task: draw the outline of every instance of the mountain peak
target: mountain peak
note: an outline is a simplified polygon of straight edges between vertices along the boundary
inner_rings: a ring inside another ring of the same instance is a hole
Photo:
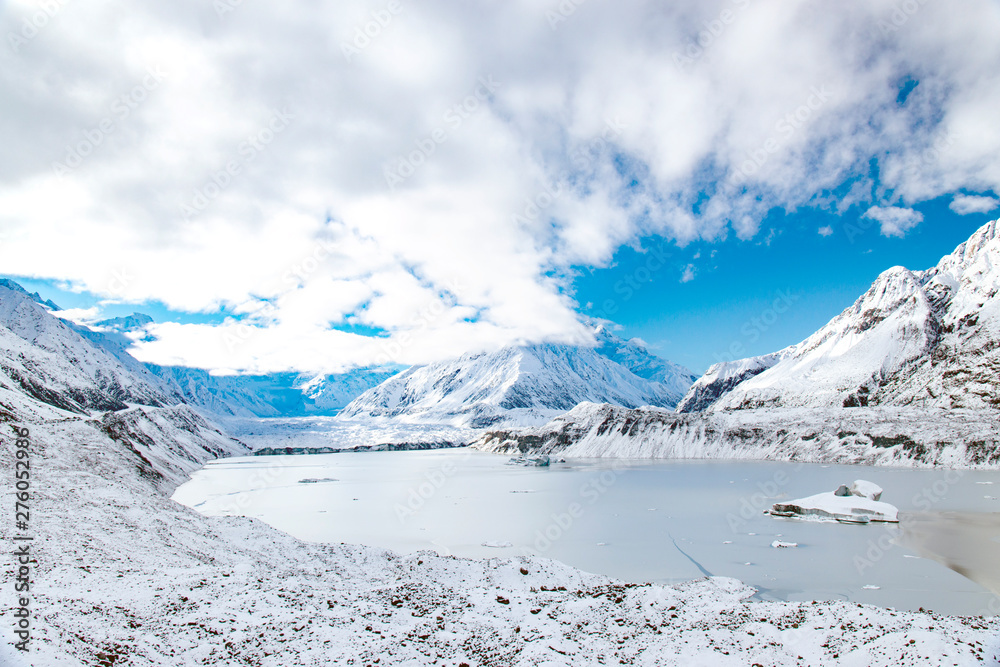
[[[507,346],[493,352],[465,355],[458,359],[412,368],[391,378],[355,399],[340,415],[345,418],[389,417],[405,421],[461,424],[476,427],[503,424],[541,423],[585,400],[637,407],[643,405],[674,406],[695,377],[687,370],[654,356],[637,344],[620,339],[602,327],[596,333],[596,346],[543,343]]]
[[[22,294],[32,299],[36,302],[54,311],[61,310],[60,307],[50,300],[43,299],[38,292],[30,293],[15,281],[5,278],[0,278],[0,287],[6,288],[14,292]]]

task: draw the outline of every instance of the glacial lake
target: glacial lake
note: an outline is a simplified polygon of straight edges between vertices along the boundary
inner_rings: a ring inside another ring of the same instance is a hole
[[[955,515],[986,519],[986,533],[968,541],[985,562],[1000,562],[1000,532],[993,531],[1000,508],[1000,473],[765,462],[573,460],[537,468],[506,465],[509,458],[460,448],[448,450],[232,458],[209,463],[176,491],[172,498],[208,516],[235,515],[255,517],[302,540],[326,543],[358,543],[391,549],[404,554],[422,550],[467,557],[546,556],[588,571],[637,582],[673,583],[711,575],[735,577],[757,588],[762,600],[839,599],[905,609],[924,608],[947,614],[994,615],[1000,612],[1000,602],[989,590],[896,541],[908,527]],[[882,499],[899,507],[901,524],[854,525],[781,519],[762,514],[772,503],[832,490],[857,479],[871,480],[886,489]],[[773,548],[773,542],[796,543],[795,547]],[[956,549],[962,548],[953,536],[948,542]]]

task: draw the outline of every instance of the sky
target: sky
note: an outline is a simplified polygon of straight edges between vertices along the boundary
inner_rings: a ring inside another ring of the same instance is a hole
[[[771,351],[803,339],[858,297],[881,271],[895,265],[926,269],[997,213],[1000,86],[1000,3],[987,0],[814,1],[744,0],[603,3],[596,0],[248,3],[232,0],[124,3],[8,0],[0,8],[0,273],[54,300],[81,322],[140,311],[158,320],[132,351],[145,362],[198,366],[219,372],[342,371],[359,366],[426,363],[516,342],[589,342],[585,316],[607,318],[663,356],[699,372],[717,361]]]

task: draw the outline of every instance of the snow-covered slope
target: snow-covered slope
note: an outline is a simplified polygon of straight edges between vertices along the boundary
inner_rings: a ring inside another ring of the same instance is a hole
[[[100,420],[99,428],[109,437],[135,455],[137,473],[147,478],[161,491],[168,492],[187,479],[191,472],[210,459],[248,454],[251,449],[222,431],[188,406],[178,405],[165,408],[139,406],[119,411],[105,413]]]
[[[11,290],[28,296],[37,303],[42,305],[53,311],[61,310],[53,301],[43,299],[37,292],[33,293],[29,293],[18,283],[10,279],[4,278],[0,278],[0,287],[6,288]]]
[[[152,378],[137,374],[135,366],[127,366],[108,350],[87,340],[72,325],[53,316],[48,309],[22,290],[0,285],[0,373],[5,379],[41,401],[80,413],[89,410],[118,410],[133,404],[156,406],[176,403]]]
[[[596,331],[598,346],[593,348],[553,344],[508,346],[491,353],[469,354],[457,360],[410,368],[360,396],[349,404],[339,416],[345,419],[383,417],[412,422],[461,424],[477,428],[501,424],[540,424],[584,401],[597,401],[632,407],[651,405],[673,407],[693,380],[691,372],[657,358],[638,343],[624,341],[599,326]]]
[[[996,410],[1000,405],[1000,297],[1000,241],[996,221],[986,224],[931,270],[913,272],[898,266],[885,271],[856,302],[805,341],[773,355],[734,362],[726,368],[715,366],[694,385],[679,407],[686,412],[709,408],[723,410],[768,407],[847,407],[885,405]],[[741,375],[737,368],[752,369]]]
[[[540,427],[488,431],[471,446],[482,451],[504,454],[553,454],[576,458],[649,458],[773,460],[924,467],[939,466],[1000,469],[1000,418],[974,410],[953,410],[906,407],[861,407],[853,409],[776,408],[678,413],[647,408],[632,410],[609,405],[586,403]]]
[[[795,348],[788,348],[784,350],[766,355],[715,364],[708,369],[705,374],[696,380],[676,407],[676,411],[681,413],[702,411],[708,408],[722,396],[744,381],[761,373],[775,365]]]

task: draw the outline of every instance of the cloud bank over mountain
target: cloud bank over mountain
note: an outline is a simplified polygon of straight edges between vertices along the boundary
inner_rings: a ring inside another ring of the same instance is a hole
[[[474,4],[383,2],[261,6],[236,0],[70,4],[8,1],[2,20],[0,138],[8,149],[0,171],[0,265],[11,275],[56,279],[116,302],[158,301],[177,311],[235,313],[225,324],[154,324],[135,352],[148,362],[195,365],[224,371],[339,370],[385,362],[426,363],[518,342],[586,342],[570,286],[575,267],[605,266],[618,248],[655,234],[683,243],[732,235],[751,239],[769,209],[877,210],[882,234],[905,235],[919,221],[897,212],[940,195],[1000,190],[1000,132],[993,118],[1000,103],[1000,6],[984,0],[945,5],[921,0],[792,4],[775,0],[654,3],[524,2]],[[980,210],[984,202],[958,199],[959,209]]]

